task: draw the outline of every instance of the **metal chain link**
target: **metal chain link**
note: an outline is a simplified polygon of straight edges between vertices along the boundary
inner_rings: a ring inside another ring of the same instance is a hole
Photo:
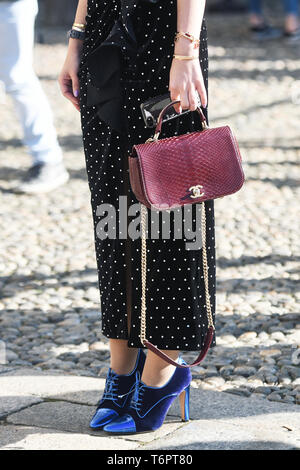
[[[205,288],[206,308],[208,320],[208,327],[214,327],[213,319],[212,315],[210,299],[209,290],[208,267],[207,257],[206,236],[206,214],[205,203],[202,201],[201,220],[202,245],[202,254],[203,268],[203,272]]]
[[[148,213],[146,206],[141,203],[141,227],[142,231],[141,238],[141,273],[142,287],[141,310],[141,319],[140,338],[143,345],[146,338],[146,284],[147,262],[146,235],[146,218]]]
[[[143,346],[146,339],[146,284],[147,262],[146,235],[146,226],[147,208],[141,202],[141,227],[142,231],[141,236],[141,274],[142,286],[141,309],[141,316],[140,339]],[[206,308],[208,323],[208,327],[215,329],[212,315],[209,291],[208,265],[207,258],[206,235],[206,216],[205,203],[202,201],[201,220],[202,246],[202,251],[203,273],[205,290]]]

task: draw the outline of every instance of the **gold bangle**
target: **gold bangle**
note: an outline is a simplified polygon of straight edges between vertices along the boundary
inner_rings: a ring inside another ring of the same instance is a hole
[[[75,23],[73,23],[73,28],[75,26],[80,28],[84,28],[87,26],[85,24]]]
[[[181,55],[173,54],[173,58],[181,60],[186,60],[199,59],[199,56],[189,56]]]
[[[183,37],[189,40],[194,46],[194,48],[195,48],[199,47],[200,43],[200,39],[198,39],[191,34],[187,32],[176,32],[174,41],[175,40],[176,41],[181,37]]]
[[[175,33],[175,37],[178,37],[183,36],[190,40],[190,41],[194,41],[196,39],[195,36],[194,37],[191,33],[187,32],[184,32],[178,31]]]
[[[72,29],[77,31],[82,32],[84,33],[85,31],[85,29],[81,28],[78,27],[73,25],[72,28]]]

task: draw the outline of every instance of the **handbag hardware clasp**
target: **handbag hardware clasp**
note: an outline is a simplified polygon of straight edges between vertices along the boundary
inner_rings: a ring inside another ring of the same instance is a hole
[[[196,198],[204,196],[205,193],[200,191],[204,187],[201,185],[194,185],[196,186],[191,186],[188,190],[192,192],[192,195],[189,196],[192,198]]]
[[[158,140],[158,138],[160,134],[160,132],[156,132],[158,133],[155,133],[153,137],[148,138],[145,142],[145,143],[152,142],[157,142]]]

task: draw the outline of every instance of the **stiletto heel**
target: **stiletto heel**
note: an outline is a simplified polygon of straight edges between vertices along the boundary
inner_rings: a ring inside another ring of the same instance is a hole
[[[184,389],[179,396],[181,412],[181,417],[182,421],[189,421],[189,405],[190,389],[190,385]]]

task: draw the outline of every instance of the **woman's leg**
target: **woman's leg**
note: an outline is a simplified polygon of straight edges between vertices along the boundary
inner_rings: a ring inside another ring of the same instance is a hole
[[[145,384],[149,386],[160,387],[166,384],[166,383],[172,375],[176,367],[170,364],[169,364],[151,351],[148,351],[146,360],[141,379]],[[166,350],[162,352],[164,352],[170,357],[174,360],[177,360],[179,353],[178,351]]]
[[[0,82],[4,82],[5,90],[12,97],[24,134],[24,142],[33,158],[33,163],[47,163],[55,165],[62,162],[62,152],[57,140],[56,132],[53,124],[52,113],[46,96],[32,66],[34,34],[34,23],[38,8],[36,0],[23,0],[16,2],[0,2],[0,34],[1,38],[0,49]]]
[[[282,32],[281,29],[271,26],[266,19],[264,15],[263,8],[262,0],[249,0],[249,13],[250,13],[249,17],[250,29],[252,30],[254,38],[261,40],[278,38],[282,36]]]
[[[167,382],[175,370],[175,366],[169,364],[152,352],[148,350],[146,360],[141,379],[146,385],[150,386],[161,387]],[[110,352],[111,356],[110,365],[113,370],[118,374],[127,374],[131,372],[135,366],[138,350],[137,348],[128,347],[128,340],[110,339]],[[178,351],[174,351],[166,350],[165,353],[170,356],[173,360],[177,360],[179,353]]]
[[[250,15],[249,19],[251,26],[259,26],[263,24],[264,22],[262,6],[262,1],[260,0],[249,0],[249,9]]]
[[[299,1],[297,0],[283,0],[286,17],[285,20],[285,32],[290,33],[298,29],[300,25],[299,18]]]
[[[111,356],[110,363],[111,368],[118,374],[127,374],[131,372],[134,368],[136,362],[138,350],[137,348],[128,348],[128,340],[116,339],[110,339],[109,343],[110,345],[110,352]]]

